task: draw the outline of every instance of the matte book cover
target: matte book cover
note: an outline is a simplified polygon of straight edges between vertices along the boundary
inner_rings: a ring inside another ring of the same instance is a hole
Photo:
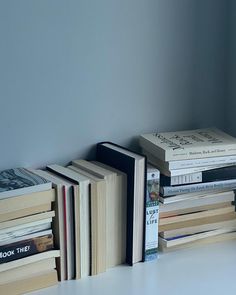
[[[219,156],[236,155],[236,138],[233,137],[216,128],[206,128],[204,129],[190,130],[173,132],[157,133],[148,134],[144,134],[140,136],[140,144],[143,149],[149,152],[155,156],[163,161],[180,160],[188,159],[205,158]]]
[[[53,236],[54,235],[50,234],[48,235],[42,236],[22,241],[11,244],[0,246],[0,264],[23,258],[31,255],[46,251],[53,249]]]
[[[200,183],[210,182],[221,181],[225,180],[236,179],[236,166],[227,166],[229,167],[224,167],[195,173],[171,177],[161,174],[160,181],[160,185],[163,186],[175,186],[187,184]]]
[[[159,184],[160,174],[159,170],[152,166],[148,165],[147,169],[146,198],[146,220],[145,243],[145,261],[155,260],[158,256],[158,231],[159,209]]]
[[[51,182],[50,182],[43,178],[38,175],[35,174],[29,170],[24,168],[13,168],[15,169],[10,169],[1,171],[0,174],[0,199],[11,197],[27,193],[36,192],[42,190],[52,189],[50,188],[52,187]]]

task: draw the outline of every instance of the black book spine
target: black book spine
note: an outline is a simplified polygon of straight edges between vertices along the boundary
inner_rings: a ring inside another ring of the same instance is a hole
[[[132,265],[133,249],[133,225],[134,211],[133,213],[134,205],[134,201],[133,197],[134,193],[134,168],[135,162],[127,156],[107,147],[100,143],[97,147],[96,159],[101,162],[105,164],[109,165],[127,174],[127,230],[126,234],[127,238],[126,249],[126,262],[130,265]]]
[[[214,169],[195,173],[193,174],[197,175],[195,176],[200,175],[199,180],[198,182],[197,177],[195,177],[195,181],[191,183],[191,175],[184,175],[171,177],[161,174],[160,177],[160,186],[164,187],[165,186],[176,186],[185,184],[202,183],[227,180],[234,179],[236,179],[236,164],[235,166],[231,166],[219,168]],[[179,184],[173,184],[174,177],[178,181],[174,181],[174,182]],[[184,178],[186,180],[187,177],[189,180],[188,182],[184,182]]]
[[[54,235],[51,234],[47,235],[31,239],[1,246],[0,247],[0,264],[23,258],[31,255],[50,250],[54,248],[53,240],[53,236]]]
[[[106,143],[113,145],[128,151],[132,151],[123,147],[110,142],[102,142],[97,144],[96,159],[97,160],[107,165],[109,165],[127,174],[127,229],[126,233],[127,237],[126,250],[126,261],[129,265],[133,265],[133,230],[134,208],[134,182],[135,160],[131,157],[118,151],[117,151],[103,145]],[[147,165],[146,156],[142,154],[138,154],[144,157],[145,161],[144,189],[143,196],[145,202],[146,190],[146,181]],[[143,211],[144,217],[143,232],[145,238],[146,213],[146,209],[144,205],[144,213]],[[143,237],[143,255],[142,259],[144,262],[145,256],[145,239]]]

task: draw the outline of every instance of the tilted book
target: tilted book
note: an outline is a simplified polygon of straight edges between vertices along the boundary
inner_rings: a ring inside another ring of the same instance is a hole
[[[236,155],[236,138],[233,137],[216,128],[207,128],[205,129],[201,129],[181,131],[173,132],[159,133],[145,134],[140,136],[140,144],[142,148],[155,156],[163,161],[179,160],[192,159],[213,157],[220,156]]]

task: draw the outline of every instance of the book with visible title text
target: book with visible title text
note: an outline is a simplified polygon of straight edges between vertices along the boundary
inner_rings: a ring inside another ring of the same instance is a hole
[[[205,158],[219,156],[236,155],[236,140],[235,138],[216,128],[206,128],[204,129],[188,130],[184,131],[168,132],[158,133],[144,134],[140,136],[140,146],[145,150],[149,152],[154,155],[162,161],[181,160],[190,159]]]
[[[159,184],[160,174],[159,170],[149,164],[147,166],[147,170],[146,193],[146,219],[145,238],[145,242],[144,261],[150,261],[158,258],[158,234],[159,212]]]

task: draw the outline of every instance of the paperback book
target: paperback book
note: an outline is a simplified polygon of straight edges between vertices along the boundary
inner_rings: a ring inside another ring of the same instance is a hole
[[[145,134],[140,136],[140,143],[141,147],[163,161],[182,160],[189,159],[204,158],[220,156],[227,156],[236,154],[236,139],[233,137],[216,128],[207,128],[203,129],[191,130],[172,132],[159,133]]]

